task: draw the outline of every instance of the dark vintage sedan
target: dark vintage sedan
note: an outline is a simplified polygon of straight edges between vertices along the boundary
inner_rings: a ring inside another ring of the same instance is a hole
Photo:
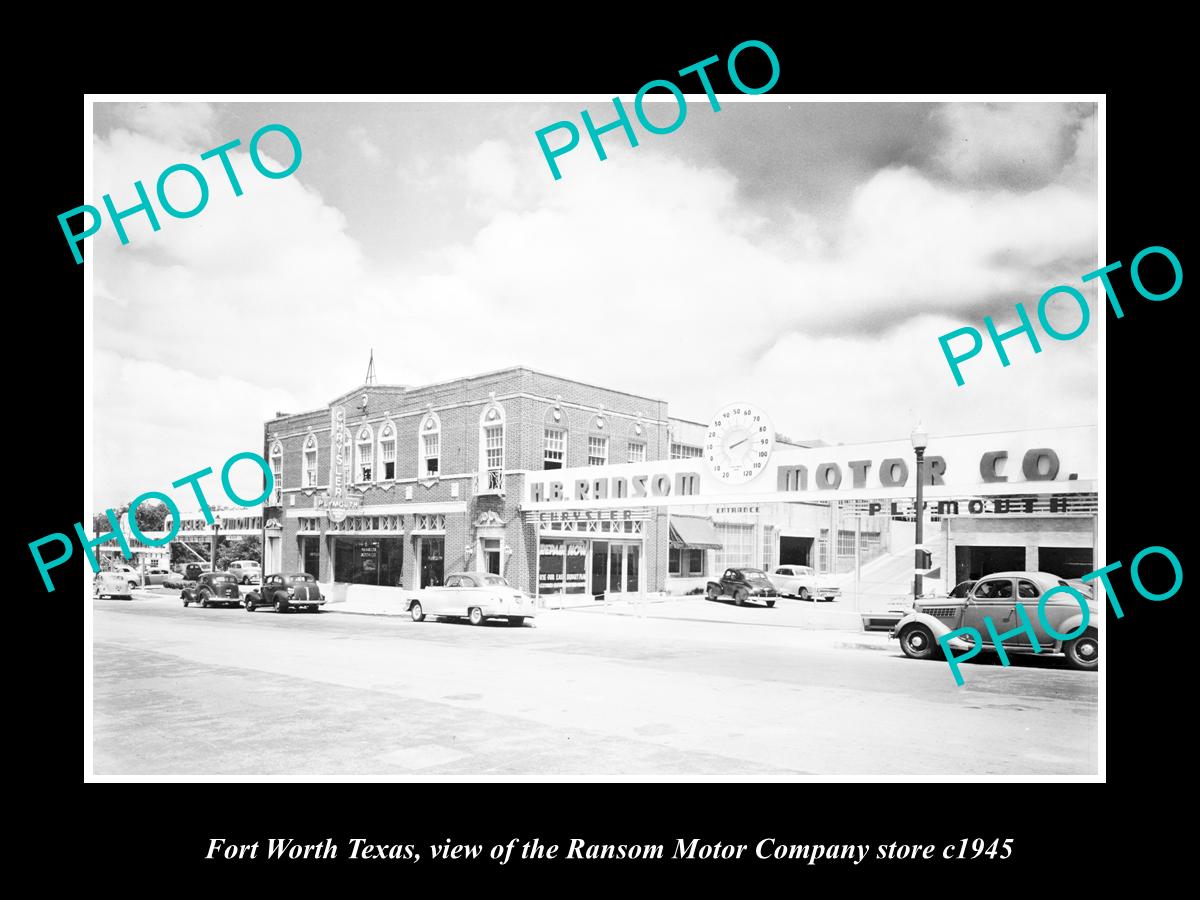
[[[774,585],[763,570],[751,567],[734,567],[726,570],[718,581],[709,581],[705,592],[709,600],[717,600],[724,596],[732,597],[737,605],[742,606],[750,599],[761,600],[768,607],[773,607],[779,594]]]
[[[194,602],[205,608],[216,605],[238,605],[241,601],[239,589],[234,577],[226,573],[205,572],[201,574],[194,585],[185,586],[182,590],[181,597],[185,607]]]
[[[261,586],[249,592],[242,603],[249,613],[261,606],[271,606],[277,612],[286,612],[292,609],[302,609],[317,613],[327,600],[320,592],[319,584],[312,575],[304,573],[267,575],[263,578]]]

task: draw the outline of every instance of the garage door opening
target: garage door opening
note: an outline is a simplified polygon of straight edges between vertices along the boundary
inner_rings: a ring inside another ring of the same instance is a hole
[[[956,551],[956,581],[960,582],[969,579],[976,580],[993,573],[1004,571],[1021,571],[1025,569],[1026,555],[1023,547],[977,546],[957,546]]]
[[[1091,548],[1067,548],[1041,547],[1038,551],[1038,567],[1040,571],[1057,575],[1064,579],[1077,579],[1093,571],[1093,554]]]
[[[813,566],[811,559],[814,537],[796,537],[780,536],[779,565],[796,565]]]

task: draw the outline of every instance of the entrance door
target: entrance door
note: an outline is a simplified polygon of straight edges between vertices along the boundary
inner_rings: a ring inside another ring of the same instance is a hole
[[[592,541],[591,546],[591,571],[590,592],[597,599],[601,599],[606,592],[608,580],[608,552],[609,544],[605,541]]]
[[[626,545],[620,544],[610,544],[609,548],[608,589],[610,593],[620,593],[624,592],[623,567]]]
[[[308,574],[319,579],[320,575],[319,570],[320,560],[319,537],[302,537],[302,551],[303,571]],[[273,574],[273,572],[264,572],[264,574]]]
[[[444,578],[444,537],[422,537],[420,541],[420,588],[442,586]]]
[[[501,575],[501,562],[500,539],[484,539],[482,543],[484,571],[490,574]]]

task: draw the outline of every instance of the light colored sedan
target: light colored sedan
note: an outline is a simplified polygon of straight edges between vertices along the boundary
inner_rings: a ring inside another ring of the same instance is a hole
[[[473,625],[481,625],[488,618],[506,618],[510,625],[519,626],[535,615],[533,599],[509,585],[503,577],[489,573],[467,572],[447,575],[444,586],[425,588],[409,601],[409,611],[413,621],[421,622],[428,616],[455,618],[467,618]]]
[[[823,597],[828,600],[833,600],[841,595],[841,589],[826,582],[824,578],[819,579],[812,567],[799,565],[781,565],[776,568],[768,578],[780,594],[797,597],[803,601]]]

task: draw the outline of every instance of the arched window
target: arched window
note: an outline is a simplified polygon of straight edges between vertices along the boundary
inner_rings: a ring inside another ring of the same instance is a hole
[[[303,446],[303,472],[302,487],[307,488],[315,488],[318,484],[318,457],[317,440],[314,434],[309,433]]]
[[[440,434],[441,426],[440,419],[436,413],[431,410],[423,418],[419,427],[419,462],[420,478],[434,478],[439,476],[440,470]]]
[[[390,420],[385,422],[380,431],[380,480],[390,481],[396,479],[396,442],[397,432],[394,424]]]
[[[505,442],[505,418],[503,408],[493,400],[485,408],[481,415],[480,426],[480,461],[481,491],[500,494],[504,490]]]
[[[355,444],[356,451],[355,458],[354,478],[357,483],[369,483],[373,481],[374,468],[373,464],[374,460],[374,436],[373,431],[369,425],[364,425],[359,429]]]
[[[270,502],[274,505],[280,505],[283,486],[283,469],[282,465],[283,451],[281,442],[276,441],[271,448],[270,455],[270,464],[274,482],[274,486]]]
[[[566,467],[566,450],[568,442],[568,425],[566,415],[560,404],[556,403],[553,407],[548,408],[544,418],[543,441],[543,469],[548,470],[560,469]]]

